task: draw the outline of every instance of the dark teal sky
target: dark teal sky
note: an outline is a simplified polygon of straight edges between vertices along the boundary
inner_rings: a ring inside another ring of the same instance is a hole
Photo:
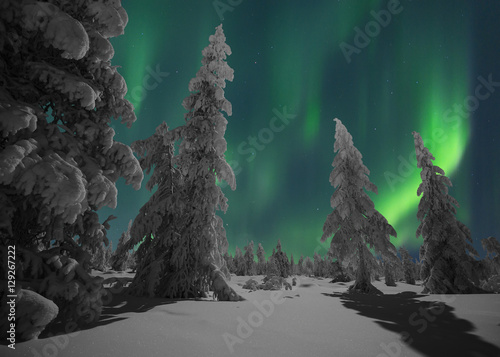
[[[443,168],[454,184],[451,194],[459,201],[458,218],[471,228],[476,248],[480,239],[500,234],[500,169],[499,165],[500,101],[499,29],[500,1],[475,2],[459,0],[431,1],[346,1],[319,0],[312,3],[294,0],[270,2],[261,0],[224,1],[122,1],[130,17],[124,35],[112,40],[116,52],[111,64],[118,65],[129,87],[128,97],[135,106],[138,119],[130,130],[115,122],[116,140],[128,143],[151,136],[163,120],[172,128],[183,124],[185,111],[181,105],[188,93],[188,84],[201,65],[201,50],[208,45],[208,38],[221,22],[232,53],[227,62],[235,71],[234,81],[226,86],[225,95],[234,108],[225,134],[228,142],[227,160],[236,172],[237,190],[224,189],[230,207],[223,217],[231,252],[253,240],[256,245],[260,242],[269,255],[279,238],[286,252],[295,256],[326,253],[329,243],[319,243],[325,218],[331,212],[330,199],[334,188],[329,184],[335,129],[333,118],[338,117],[353,136],[354,143],[363,155],[364,164],[371,170],[370,180],[378,186],[379,195],[371,195],[376,207],[396,229],[399,238],[391,240],[396,246],[405,245],[415,255],[423,240],[415,238],[417,197],[416,192],[420,179],[414,160],[412,131],[418,131],[436,158],[435,164]],[[136,192],[119,180],[118,209],[101,209],[100,216],[115,215],[109,235],[115,246],[119,237],[150,195],[145,186]]]

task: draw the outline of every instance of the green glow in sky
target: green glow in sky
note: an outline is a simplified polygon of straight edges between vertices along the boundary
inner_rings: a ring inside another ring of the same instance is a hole
[[[332,118],[338,117],[346,126],[371,173],[370,180],[378,186],[378,195],[370,194],[377,208],[396,229],[399,237],[391,240],[397,247],[404,245],[415,254],[423,240],[415,238],[420,171],[415,164],[412,131],[418,131],[436,158],[435,164],[441,167],[456,186],[453,194],[462,204],[457,216],[466,224],[471,224],[471,198],[467,194],[472,151],[470,147],[472,114],[468,113],[457,121],[448,121],[445,113],[473,93],[477,75],[473,74],[473,15],[468,1],[445,2],[401,1],[402,10],[348,62],[340,47],[342,43],[353,44],[358,28],[362,30],[375,19],[372,13],[387,10],[388,1],[316,1],[312,4],[295,0],[279,3],[260,1],[242,2],[224,15],[223,29],[233,53],[226,61],[235,71],[234,81],[226,84],[225,96],[233,105],[233,115],[228,117],[226,158],[236,171],[237,190],[223,189],[230,206],[223,218],[231,252],[253,240],[256,246],[260,241],[269,255],[279,238],[288,254],[313,256],[315,250],[323,254],[327,251],[319,242],[324,221],[331,208],[329,202],[333,189],[329,182],[333,152],[335,128]],[[117,139],[127,143],[150,136],[163,120],[172,128],[184,123],[181,101],[188,95],[188,84],[200,67],[201,52],[221,20],[210,1],[194,5],[189,2],[149,1],[150,6],[127,0],[122,2],[130,17],[125,36],[113,40],[116,52],[113,64],[118,64],[130,90],[141,85],[148,68],[158,65],[170,75],[154,90],[148,91],[144,99],[132,98],[138,119],[132,130],[118,130]],[[150,194],[144,189],[134,194],[120,183],[117,216],[116,240]],[[252,155],[249,137],[257,137],[270,128],[272,118],[286,107],[288,113],[297,116]]]

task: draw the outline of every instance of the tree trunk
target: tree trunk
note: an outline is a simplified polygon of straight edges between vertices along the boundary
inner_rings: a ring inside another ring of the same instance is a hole
[[[364,248],[363,243],[359,243],[358,248],[359,260],[359,264],[358,269],[356,275],[356,280],[354,284],[348,288],[348,292],[355,292],[369,294],[383,294],[371,284],[370,273],[367,268],[365,259],[364,254]]]

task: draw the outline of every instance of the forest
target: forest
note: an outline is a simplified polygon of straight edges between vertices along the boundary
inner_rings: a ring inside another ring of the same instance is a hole
[[[417,131],[411,133],[421,182],[414,190],[420,201],[414,214],[420,223],[415,235],[422,242],[417,258],[404,247],[396,248],[397,232],[377,208],[367,192],[377,193],[377,186],[369,180],[370,171],[346,126],[338,117],[327,149],[333,147],[330,180],[332,188],[324,197],[333,209],[324,220],[322,239],[330,248],[323,256],[317,250],[296,256],[286,254],[287,242],[278,238],[272,252],[265,252],[261,242],[250,242],[230,255],[223,219],[229,205],[221,185],[237,190],[236,177],[226,158],[226,127],[231,125],[232,105],[225,97],[226,82],[234,80],[234,72],[226,60],[231,53],[221,23],[210,37],[202,53],[201,67],[188,84],[189,95],[183,101],[185,124],[171,129],[165,120],[150,136],[129,146],[115,140],[111,122],[117,120],[129,128],[137,120],[132,104],[126,99],[127,85],[112,61],[114,50],[109,39],[122,35],[129,18],[119,1],[57,1],[45,2],[8,0],[0,2],[0,173],[1,329],[2,344],[14,351],[16,344],[60,333],[69,325],[85,330],[101,323],[107,307],[117,298],[164,299],[174,301],[218,301],[217,305],[247,302],[249,293],[260,291],[296,291],[312,278],[345,287],[343,297],[363,295],[383,300],[387,295],[379,287],[411,286],[424,295],[454,294],[493,295],[500,293],[500,242],[493,236],[480,240],[485,253],[483,259],[473,246],[470,229],[456,217],[459,204],[448,192],[452,184]],[[97,211],[106,206],[117,207],[117,180],[121,177],[138,191],[142,186],[152,194],[114,247],[106,235],[115,216],[100,222]],[[232,350],[236,342],[223,338]]]

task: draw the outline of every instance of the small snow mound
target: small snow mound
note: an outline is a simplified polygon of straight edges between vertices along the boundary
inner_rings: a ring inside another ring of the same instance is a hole
[[[31,290],[21,289],[18,295],[17,309],[18,313],[17,318],[17,333],[20,334],[20,339],[25,340],[37,339],[40,334],[51,321],[57,316],[59,309],[57,305],[52,301]]]

